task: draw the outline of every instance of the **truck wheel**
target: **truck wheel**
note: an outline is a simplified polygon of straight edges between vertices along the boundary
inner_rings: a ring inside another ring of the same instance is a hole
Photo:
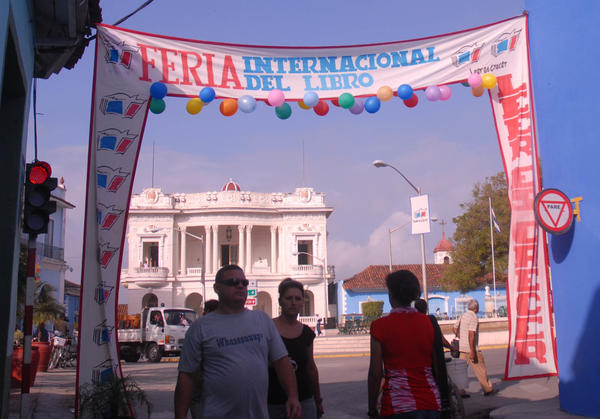
[[[146,352],[146,356],[150,362],[159,362],[161,358],[161,355],[160,350],[157,344],[153,343],[152,343],[148,345]]]

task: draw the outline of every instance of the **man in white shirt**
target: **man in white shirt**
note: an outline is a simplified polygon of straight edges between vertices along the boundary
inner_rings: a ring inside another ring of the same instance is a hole
[[[471,299],[468,304],[468,309],[457,321],[454,326],[454,331],[459,337],[460,344],[459,348],[460,352],[460,359],[466,360],[467,364],[471,365],[482,388],[485,396],[496,394],[498,390],[494,389],[487,376],[487,372],[482,352],[478,348],[478,344],[479,324],[477,314],[479,310],[478,302],[474,299]]]

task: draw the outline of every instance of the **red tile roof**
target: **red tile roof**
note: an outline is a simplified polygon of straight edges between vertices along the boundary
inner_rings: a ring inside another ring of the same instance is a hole
[[[355,275],[343,281],[343,289],[348,290],[373,289],[386,289],[385,278],[389,272],[389,265],[370,265],[362,271]],[[426,264],[427,282],[427,286],[428,290],[436,289],[440,289],[439,279],[447,267],[447,264]],[[421,264],[408,264],[406,265],[392,265],[393,271],[400,270],[409,270],[418,278],[422,287],[422,268]]]

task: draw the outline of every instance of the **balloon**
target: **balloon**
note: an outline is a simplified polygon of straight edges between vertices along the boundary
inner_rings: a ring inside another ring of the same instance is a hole
[[[167,92],[167,87],[164,83],[160,82],[156,82],[151,85],[150,90],[150,95],[155,99],[162,99],[166,96]]]
[[[322,116],[326,115],[329,111],[329,106],[325,101],[319,100],[318,104],[313,108],[314,111],[317,115]]]
[[[413,95],[407,100],[402,101],[404,102],[404,103],[407,107],[411,108],[415,107],[418,103],[418,97],[417,95],[413,93]]]
[[[492,89],[496,86],[497,82],[497,81],[496,77],[492,74],[491,73],[487,73],[482,76],[482,85],[483,87],[488,89]]]
[[[306,110],[311,108],[310,106],[306,105],[304,101],[303,100],[299,100],[301,101],[298,101],[298,106],[301,108]]]
[[[319,98],[317,93],[313,92],[308,92],[304,95],[303,100],[304,104],[309,107],[313,107],[316,106],[319,101]]]
[[[391,87],[387,86],[381,86],[377,91],[377,97],[382,101],[389,101],[393,96],[393,91]]]
[[[215,99],[215,92],[213,88],[209,87],[204,87],[200,92],[199,96],[201,100],[205,103],[208,103]]]
[[[270,91],[268,95],[267,101],[271,106],[275,106],[276,107],[280,106],[284,103],[285,99],[284,95],[282,91],[278,89],[273,89],[275,90]]]
[[[203,103],[201,99],[197,97],[189,100],[186,105],[187,112],[193,115],[197,114],[201,111],[203,107]]]
[[[468,82],[469,81],[465,81],[461,82],[462,85],[466,87],[470,87],[470,86]]]
[[[236,99],[229,98],[224,100],[223,100],[220,105],[220,112],[225,116],[231,116],[235,114],[238,108],[238,103]]]
[[[351,108],[354,104],[355,100],[353,95],[349,93],[342,93],[337,101],[342,108],[347,109]]]
[[[331,99],[332,104],[338,107],[340,107],[340,104],[337,98],[333,98],[335,99]]]
[[[470,75],[469,76],[467,80],[469,84],[472,88],[476,88],[480,86],[482,83],[482,77],[478,73],[474,73]]]
[[[426,88],[425,93],[426,98],[431,101],[435,101],[439,100],[441,96],[441,92],[438,86],[430,86]]]
[[[350,108],[350,112],[353,114],[357,115],[362,113],[364,109],[364,100],[361,98],[355,98],[355,102],[353,106]]]
[[[291,116],[292,110],[289,104],[285,102],[282,105],[275,108],[275,112],[278,117],[283,120],[287,119]]]
[[[472,88],[472,92],[473,96],[478,97],[482,96],[483,95],[485,90],[483,86],[481,84],[480,86]]]
[[[440,92],[440,100],[444,101],[448,100],[451,96],[451,91],[450,87],[446,85],[441,85],[443,86],[439,86]]]
[[[238,106],[240,110],[241,111],[245,113],[250,113],[254,111],[256,107],[256,102],[255,98],[249,95],[244,95],[238,99]]]
[[[413,95],[413,90],[411,86],[407,84],[402,84],[398,89],[397,93],[399,98],[403,100],[409,100]]]
[[[369,97],[366,101],[364,105],[364,109],[369,113],[376,113],[380,108],[381,103],[379,99],[377,97],[373,96],[374,97]]]
[[[163,112],[164,111],[166,107],[166,103],[161,99],[155,99],[153,98],[150,104],[150,111],[155,114],[159,114]]]

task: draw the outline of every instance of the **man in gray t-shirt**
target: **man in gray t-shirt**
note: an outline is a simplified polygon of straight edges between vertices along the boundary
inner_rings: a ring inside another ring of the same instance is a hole
[[[263,311],[249,311],[244,308],[248,283],[241,268],[235,265],[227,265],[218,271],[215,282],[215,290],[220,299],[218,309],[197,320],[187,332],[178,368],[179,372],[175,394],[175,418],[185,418],[190,407],[194,418],[248,418],[267,419],[268,364],[273,365],[288,396],[287,409],[289,418],[299,418],[301,409],[298,400],[295,376],[284,345],[270,318]],[[194,388],[196,373],[200,374],[201,388]],[[200,403],[191,405],[192,394],[199,395]]]

